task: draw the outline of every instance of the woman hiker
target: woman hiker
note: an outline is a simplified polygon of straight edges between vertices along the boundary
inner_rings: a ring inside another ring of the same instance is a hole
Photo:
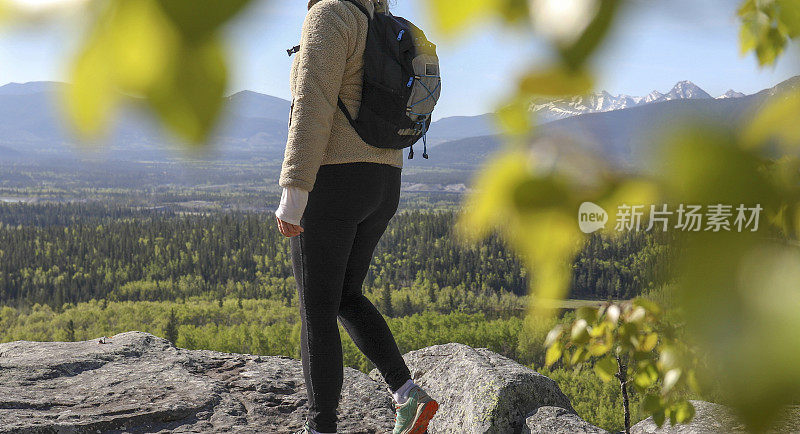
[[[337,106],[337,97],[341,98],[350,113],[358,113],[362,89],[363,57],[368,26],[367,16],[348,0],[310,0],[302,31],[300,49],[291,67],[290,86],[293,97],[288,137],[279,183],[283,190],[280,204],[275,213],[279,230],[290,239],[293,272],[298,286],[301,323],[301,355],[310,411],[302,433],[335,433],[337,428],[337,410],[343,382],[343,356],[337,318],[357,346],[378,369],[388,385],[395,403],[395,434],[424,433],[439,404],[413,382],[389,327],[377,309],[362,293],[362,285],[377,244],[398,207],[403,156],[402,149],[376,148],[364,142]],[[388,12],[386,0],[357,0],[370,12]]]

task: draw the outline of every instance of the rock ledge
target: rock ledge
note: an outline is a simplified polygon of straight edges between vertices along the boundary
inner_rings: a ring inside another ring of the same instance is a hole
[[[81,342],[34,342],[22,341],[0,344],[0,433],[113,432],[214,432],[225,431],[271,433],[291,433],[301,428],[305,420],[307,401],[301,361],[287,357],[247,355],[175,348],[168,341],[146,333],[133,331],[116,335],[102,345],[99,339]],[[568,415],[573,422],[581,423],[568,400],[552,380],[489,350],[452,343],[425,348],[404,354],[414,377],[442,406],[428,429],[430,433],[518,433],[531,424],[525,421],[542,406],[558,408],[561,416]],[[339,433],[386,433],[391,431],[394,422],[394,406],[386,385],[375,370],[369,375],[346,367],[339,411]]]

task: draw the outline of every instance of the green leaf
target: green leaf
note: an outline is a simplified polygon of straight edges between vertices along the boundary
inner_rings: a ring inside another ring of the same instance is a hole
[[[575,349],[570,358],[570,364],[575,365],[579,364],[587,360],[589,356],[589,354],[585,347],[581,346]]]
[[[656,302],[647,299],[643,297],[636,297],[633,301],[634,306],[639,306],[645,309],[649,313],[657,317],[661,314],[662,310],[660,306]]]
[[[664,410],[659,410],[652,414],[653,420],[656,425],[660,428],[664,423],[666,419],[666,415]]]
[[[749,14],[755,13],[757,10],[755,0],[746,0],[741,3],[739,8],[737,12],[738,15],[743,17]]]
[[[749,52],[755,50],[758,45],[758,36],[754,32],[753,27],[749,25],[743,24],[740,28],[739,34],[740,48],[740,54],[744,55]]]
[[[497,0],[432,0],[424,3],[430,8],[430,16],[432,16],[434,24],[444,33],[451,36],[463,31],[469,26],[477,22],[487,18],[500,11],[501,3]]]
[[[119,99],[119,95],[116,91],[112,77],[112,72],[106,56],[105,47],[102,40],[94,36],[78,55],[74,63],[70,74],[72,85],[66,87],[63,100],[66,106],[67,113],[77,131],[84,139],[97,137],[105,133],[108,120]]]
[[[677,417],[676,412],[672,410],[674,408],[670,407],[666,409],[666,412],[669,417],[671,427],[677,424]]]
[[[496,120],[499,125],[501,130],[507,135],[511,137],[517,137],[526,135],[530,132],[532,127],[531,118],[531,114],[528,108],[528,104],[520,98],[518,98],[498,108]]]
[[[499,152],[491,156],[485,164],[483,171],[478,174],[474,183],[475,191],[467,197],[457,225],[457,233],[460,240],[475,242],[482,238],[499,224],[509,224],[513,210],[511,206],[511,190],[524,179],[530,176],[526,163],[527,154],[520,146],[503,152]]]
[[[532,71],[523,77],[519,83],[519,91],[524,94],[530,95],[541,96],[560,97],[574,95],[582,95],[590,92],[594,85],[594,81],[591,75],[585,70],[577,70],[573,71],[567,70],[562,67],[552,67],[548,69]]]
[[[649,362],[642,362],[637,368],[633,376],[634,384],[640,392],[644,391],[658,380],[658,371],[653,363]]]
[[[225,2],[202,0],[200,9],[197,2],[145,0],[117,0],[98,4],[100,9],[84,47],[73,65],[71,77],[72,84],[65,95],[67,111],[79,133],[87,137],[95,137],[104,132],[113,109],[124,94],[144,98],[170,131],[193,143],[203,143],[215,126],[222,105],[227,79],[227,70],[223,47],[214,37],[202,37],[192,32],[189,38],[181,38],[181,32],[175,29],[174,19],[186,28],[201,26],[217,27],[233,15],[227,12],[248,2],[243,0]]]
[[[598,11],[591,23],[586,28],[581,36],[572,44],[566,47],[562,47],[560,51],[561,58],[569,70],[580,70],[586,62],[588,58],[592,55],[605,38],[613,22],[622,0],[599,0],[600,3]]]
[[[545,364],[548,368],[560,359],[563,351],[563,346],[560,342],[556,342],[551,346],[547,349],[545,357]]]
[[[220,26],[230,20],[249,4],[252,0],[195,0],[191,1],[181,0],[158,0],[166,14],[175,24],[181,33],[185,35],[185,40],[189,43],[205,43],[205,39],[214,35]]]
[[[796,0],[780,0],[776,1],[758,2],[747,1],[738,11],[742,24],[739,35],[740,41],[740,49],[743,54],[754,50],[761,66],[773,64],[782,53],[789,37],[795,37],[798,31],[796,19],[798,13]]]
[[[632,346],[632,348],[639,348],[639,338],[638,336],[639,330],[636,323],[626,322],[620,327],[618,332],[620,339],[620,343]]]
[[[620,315],[620,309],[618,305],[612,304],[607,309],[605,318],[610,324],[616,327],[618,323]]]
[[[658,334],[653,332],[654,333],[648,333],[641,342],[640,350],[647,352],[653,350],[656,346],[658,342]]]
[[[519,211],[524,212],[528,211],[535,212],[547,207],[558,207],[562,206],[564,202],[564,198],[570,194],[566,187],[560,184],[556,178],[552,177],[530,177],[515,186],[512,194],[513,204]]]
[[[588,342],[590,338],[587,327],[588,327],[586,320],[582,319],[578,319],[574,324],[571,330],[571,341],[576,344],[580,345]]]
[[[629,313],[625,320],[631,323],[641,323],[645,319],[647,312],[644,308],[640,306],[635,306]]]
[[[744,141],[750,148],[762,148],[771,144],[770,139],[776,138],[786,151],[800,151],[800,125],[797,121],[797,115],[800,111],[800,89],[791,92],[771,99],[757,112],[755,117],[746,127],[744,133]]]
[[[598,357],[604,355],[610,351],[612,345],[609,343],[597,342],[593,342],[589,347],[589,353],[593,356]]]
[[[670,414],[674,416],[676,422],[682,424],[690,422],[693,418],[695,414],[695,409],[693,405],[687,400],[683,400],[673,405]]]
[[[528,19],[530,15],[529,6],[529,2],[526,0],[498,0],[500,3],[500,11],[503,18],[508,22],[513,23],[523,21]]]
[[[168,19],[164,16],[162,11],[154,0],[117,0],[111,14],[110,21],[106,27],[101,23],[104,32],[100,35],[107,60],[113,69],[115,83],[123,91],[141,96],[161,77],[169,73],[168,69],[179,48],[179,38]]]
[[[613,379],[615,374],[618,372],[619,368],[615,358],[609,355],[600,359],[595,363],[594,368],[595,373],[605,382],[607,382]]]
[[[598,309],[590,306],[582,306],[576,310],[576,318],[583,319],[589,324],[593,324],[597,321],[598,317]]]
[[[549,347],[558,341],[562,334],[564,329],[563,324],[559,324],[549,331],[547,335],[544,343],[545,347]]]
[[[779,7],[780,13],[778,20],[783,27],[790,38],[795,38],[800,35],[800,3],[796,0],[776,0]]]
[[[632,356],[633,360],[637,362],[648,361],[654,361],[653,357],[654,357],[653,353],[649,351],[641,351],[638,350],[634,351]]]
[[[649,414],[653,414],[659,411],[663,412],[664,408],[664,404],[662,399],[658,396],[653,394],[646,394],[641,403],[643,411]]]
[[[770,28],[766,36],[759,44],[756,49],[757,56],[761,65],[770,65],[774,64],[776,60],[783,52],[787,41],[785,37],[781,34],[779,30],[775,28]]]
[[[680,368],[674,368],[667,371],[664,375],[664,377],[662,389],[662,393],[667,394],[673,389],[680,379],[682,372]]]
[[[592,338],[596,338],[604,336],[609,329],[609,324],[605,322],[601,322],[592,326],[589,333]]]
[[[227,67],[222,45],[215,39],[209,39],[206,43],[200,46],[186,48],[176,60],[177,66],[173,74],[165,76],[153,87],[149,96],[154,107],[169,128],[191,143],[200,144],[205,142],[219,116],[227,83]]]
[[[672,369],[678,365],[678,354],[673,347],[666,347],[661,349],[659,359],[659,366],[661,370],[666,371]]]

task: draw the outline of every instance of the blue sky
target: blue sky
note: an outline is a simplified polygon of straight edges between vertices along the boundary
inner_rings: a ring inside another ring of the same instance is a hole
[[[632,5],[619,19],[617,27],[593,63],[598,73],[598,88],[617,94],[643,95],[655,90],[666,92],[679,80],[691,80],[716,97],[731,88],[746,93],[753,93],[800,73],[800,62],[796,47],[774,67],[759,69],[754,56],[740,57],[738,50],[738,27],[735,15],[737,0],[672,0],[668,2],[653,0],[632,0]],[[457,40],[446,40],[436,33],[426,18],[422,0],[398,0],[393,13],[409,18],[427,31],[429,38],[438,44],[443,76],[443,94],[435,117],[479,114],[491,111],[498,101],[509,92],[518,73],[531,65],[545,65],[549,54],[543,41],[524,36],[493,22],[474,28]],[[296,44],[305,12],[305,0],[256,1],[227,31],[234,66],[230,92],[247,89],[289,99],[288,74],[290,60],[284,49]],[[68,55],[78,43],[75,23],[69,21],[26,27],[16,27],[0,31],[0,83],[45,80],[67,81],[64,69]]]

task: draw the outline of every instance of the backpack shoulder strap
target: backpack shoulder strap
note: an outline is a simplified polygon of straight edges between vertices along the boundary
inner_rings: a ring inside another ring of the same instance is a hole
[[[351,125],[356,129],[356,124],[354,119],[341,99],[342,98],[338,98],[337,105],[343,112],[346,118]],[[372,17],[369,12],[364,5],[357,0],[342,0],[340,1],[348,2],[353,4],[367,17],[368,21],[372,19]]]
[[[350,124],[355,128],[357,127],[355,121],[340,97],[339,96],[337,103],[338,106],[341,110]]]
[[[348,2],[354,4],[360,11],[366,15],[368,19],[371,19],[371,16],[369,12],[363,4],[362,4],[357,0],[340,0],[343,1]]]

